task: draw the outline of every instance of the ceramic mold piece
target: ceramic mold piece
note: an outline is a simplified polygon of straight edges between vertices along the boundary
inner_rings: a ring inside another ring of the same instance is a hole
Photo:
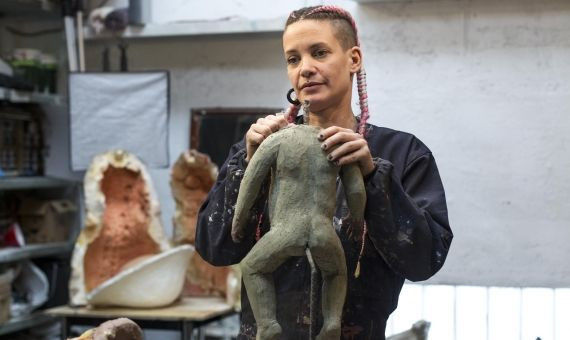
[[[94,306],[111,305],[140,308],[146,308],[166,306],[175,301],[180,295],[184,282],[186,269],[191,255],[195,249],[190,245],[182,245],[157,255],[146,258],[139,262],[131,265],[87,294],[87,300],[89,304]]]
[[[174,242],[177,244],[187,243],[194,244],[198,212],[209,191],[215,182],[218,172],[216,165],[212,162],[208,156],[195,150],[189,150],[180,155],[172,168],[170,185],[176,205],[173,221],[174,227]]]
[[[208,193],[215,182],[218,171],[216,166],[207,155],[194,150],[188,150],[180,155],[172,168],[170,185],[176,205],[175,215],[173,219],[174,229],[174,243],[179,244],[190,244],[194,245],[198,212]],[[183,296],[225,296],[230,302],[239,301],[239,292],[236,296],[235,289],[228,289],[228,280],[239,275],[237,266],[227,267],[214,267],[201,258],[196,251],[192,256],[186,275],[186,280]]]
[[[160,206],[149,175],[141,161],[130,153],[120,150],[116,150],[95,156],[85,175],[84,184],[86,214],[84,226],[76,242],[72,259],[72,272],[69,285],[70,293],[70,301],[72,305],[83,305],[87,302],[85,295],[120,272],[126,264],[141,257],[157,254],[172,248],[165,237],[160,219]]]

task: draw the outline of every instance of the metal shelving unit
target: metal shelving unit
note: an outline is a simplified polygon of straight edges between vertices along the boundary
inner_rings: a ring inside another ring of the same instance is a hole
[[[19,248],[8,248],[0,249],[0,263],[14,262],[24,260],[42,257],[49,257],[70,254],[73,249],[73,245],[68,242],[59,242],[61,243],[45,244],[34,244]]]
[[[0,177],[0,191],[15,190],[26,190],[43,189],[63,187],[78,185],[79,183],[73,181],[51,177],[37,176],[30,176],[28,177],[25,176],[21,177]]]
[[[47,322],[55,320],[55,318],[43,313],[35,313],[33,314],[22,317],[13,318],[5,323],[0,325],[0,336],[8,334],[29,328],[41,325]]]
[[[5,16],[9,16],[13,18],[33,18],[50,19],[59,18],[60,14],[59,11],[59,7],[57,3],[53,1],[43,4],[41,0],[0,0],[0,13]]]
[[[43,93],[16,90],[2,87],[0,87],[0,101],[4,100],[13,103],[31,103],[46,104],[61,105],[64,101],[60,95]]]
[[[0,177],[0,200],[6,197],[18,197],[22,194],[44,199],[70,198],[80,208],[81,194],[81,187],[80,182],[48,177],[34,176],[36,177]],[[0,17],[2,17],[2,26],[10,26],[24,22],[44,22],[52,24],[59,23],[61,19],[60,0],[0,0]],[[67,258],[72,251],[75,238],[79,231],[81,220],[79,211],[73,221],[72,229],[69,241],[49,244],[34,244],[18,248],[0,248],[0,265],[12,262],[24,261],[32,259],[48,258],[47,261],[60,262]],[[65,96],[60,95],[27,91],[20,91],[0,87],[0,101],[15,103],[34,103],[50,106],[59,106],[66,103]],[[51,322],[58,319],[45,314],[40,310],[30,315],[14,317],[0,325],[0,335],[7,339],[14,333]],[[63,285],[59,284],[53,288],[58,289]]]
[[[67,197],[77,203],[78,212],[80,208],[81,192],[81,182],[51,177],[39,176],[32,176],[30,177],[8,177],[0,178],[0,193],[4,192],[11,195],[11,192],[19,191],[17,195],[28,193],[40,197],[47,193],[46,198],[52,198],[52,194],[56,197]],[[79,231],[81,220],[80,213],[77,212],[74,219],[71,234],[69,240],[65,242],[38,244],[33,244],[18,248],[16,247],[0,248],[0,264],[10,263],[34,259],[47,258],[57,261],[70,257],[74,246],[74,241]],[[20,317],[15,317],[0,325],[0,336],[24,330],[44,324],[57,319],[44,313],[41,309],[32,314]]]

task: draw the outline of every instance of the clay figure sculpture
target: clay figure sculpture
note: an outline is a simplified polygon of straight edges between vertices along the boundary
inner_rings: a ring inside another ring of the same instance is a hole
[[[362,175],[357,164],[352,164],[340,167],[329,161],[317,138],[320,128],[307,125],[299,125],[286,128],[272,134],[263,141],[248,164],[241,184],[235,209],[232,227],[232,238],[236,243],[244,238],[244,228],[250,218],[249,214],[264,181],[271,170],[271,180],[268,202],[269,217],[271,228],[253,247],[240,264],[244,283],[257,325],[257,340],[278,339],[282,330],[276,318],[276,300],[272,274],[287,258],[294,256],[303,256],[307,247],[323,276],[322,299],[323,325],[316,339],[339,339],[341,334],[341,319],[347,284],[347,271],[343,249],[332,224],[335,208],[336,180],[339,175],[345,189],[346,198],[354,226],[363,226],[366,197]]]

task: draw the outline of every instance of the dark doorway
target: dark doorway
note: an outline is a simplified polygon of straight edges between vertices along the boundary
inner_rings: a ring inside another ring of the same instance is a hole
[[[191,110],[190,148],[195,149],[203,153],[208,154],[214,163],[221,167],[228,155],[229,150],[231,146],[244,138],[245,134],[251,125],[259,118],[280,112],[281,108],[196,108]]]

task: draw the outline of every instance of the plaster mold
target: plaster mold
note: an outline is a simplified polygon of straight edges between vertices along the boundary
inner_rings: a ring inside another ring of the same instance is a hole
[[[73,305],[82,305],[86,303],[86,294],[116,275],[130,262],[135,261],[140,257],[154,255],[170,249],[170,245],[164,235],[160,217],[160,206],[149,175],[141,161],[133,155],[121,150],[115,150],[95,156],[85,175],[84,184],[86,213],[85,224],[76,242],[72,260],[72,275],[70,281],[70,300]]]
[[[206,198],[217,177],[218,169],[208,156],[195,150],[189,150],[180,155],[172,168],[170,185],[174,199],[176,203],[176,208],[173,220],[174,228],[174,243],[179,244],[188,243],[194,245],[198,211]],[[239,292],[232,288],[234,279],[240,276],[238,266],[228,267],[214,267],[201,258],[196,251],[192,256],[186,275],[186,282],[183,294],[187,296],[225,296],[229,303],[233,305],[239,300]]]
[[[174,229],[174,242],[178,244],[185,243],[195,244],[196,218],[201,205],[206,198],[217,177],[218,169],[208,156],[195,150],[183,152],[177,160],[172,169],[170,183],[174,199],[176,203],[176,208],[173,219]]]
[[[185,273],[191,255],[194,251],[194,247],[187,245],[182,245],[157,255],[140,259],[130,264],[122,271],[87,294],[87,300],[90,305],[111,305],[141,308],[159,307],[169,305],[179,297],[185,281]]]

